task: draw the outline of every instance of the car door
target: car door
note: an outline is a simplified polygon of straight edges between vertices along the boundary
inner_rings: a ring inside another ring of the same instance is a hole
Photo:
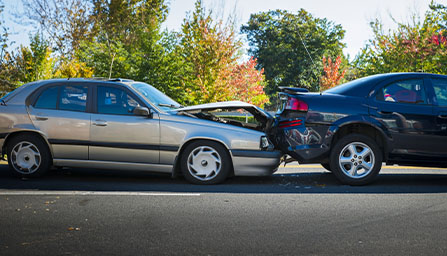
[[[434,112],[436,119],[436,126],[435,141],[432,145],[433,150],[438,153],[438,157],[442,159],[442,161],[447,162],[447,126],[447,79],[439,78],[430,79],[431,85],[430,89],[432,90],[434,101]]]
[[[48,140],[52,147],[53,151],[53,157],[56,159],[73,159],[88,160],[88,145],[90,138],[90,121],[91,115],[88,110],[90,106],[89,100],[91,93],[89,86],[81,83],[72,83],[68,82],[66,83],[49,85],[42,88],[36,93],[36,97],[29,107],[29,111],[31,119],[35,127],[47,135]]]
[[[94,113],[92,114],[91,133],[91,141],[89,149],[89,159],[93,160],[123,162],[159,164],[160,128],[158,113],[152,113],[151,117],[143,116],[138,116],[133,113],[134,108],[138,106],[144,106],[142,101],[126,87],[120,85],[100,84],[95,87],[95,94]]]
[[[430,145],[435,141],[434,135],[436,128],[436,119],[433,113],[433,108],[432,103],[427,96],[426,83],[423,78],[396,81],[383,85],[375,89],[377,93],[372,100],[374,108],[370,110],[370,115],[381,122],[388,130],[393,140],[393,149],[392,154],[405,155],[411,155],[412,159],[423,158],[437,153]]]

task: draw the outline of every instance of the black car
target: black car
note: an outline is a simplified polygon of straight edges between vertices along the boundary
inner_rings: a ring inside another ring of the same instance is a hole
[[[300,163],[320,163],[337,177],[343,184],[360,185],[370,183],[378,175],[383,162],[390,164],[435,167],[447,167],[447,76],[423,73],[392,73],[371,76],[349,82],[320,93],[311,93],[299,88],[283,88],[279,96],[281,104],[277,114],[278,121],[276,143],[282,150]]]

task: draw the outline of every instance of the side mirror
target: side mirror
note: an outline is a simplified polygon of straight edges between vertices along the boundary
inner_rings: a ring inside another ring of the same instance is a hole
[[[138,116],[140,116],[151,117],[152,115],[151,111],[146,107],[139,106],[137,107],[133,110],[133,113]]]

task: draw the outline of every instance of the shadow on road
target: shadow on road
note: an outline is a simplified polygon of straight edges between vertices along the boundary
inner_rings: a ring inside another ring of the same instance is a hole
[[[173,179],[168,175],[164,175],[141,172],[136,172],[90,169],[66,169],[52,171],[42,178],[34,179],[21,179],[13,177],[5,164],[0,164],[0,190],[33,190],[106,191],[134,191],[141,192],[218,193],[276,194],[293,193],[363,193],[367,194],[388,193],[447,193],[447,175],[441,174],[381,174],[375,183],[367,186],[353,186],[341,185],[332,174],[323,171],[319,172],[301,172],[282,174],[276,174],[270,177],[235,177],[220,185],[206,186],[193,185],[186,182],[182,177]]]

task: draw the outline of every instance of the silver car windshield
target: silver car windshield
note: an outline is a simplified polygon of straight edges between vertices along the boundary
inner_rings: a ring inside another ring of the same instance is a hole
[[[144,83],[133,83],[131,86],[136,90],[144,97],[149,101],[161,109],[165,111],[167,111],[181,107],[181,105],[160,91],[152,86],[148,84]]]

